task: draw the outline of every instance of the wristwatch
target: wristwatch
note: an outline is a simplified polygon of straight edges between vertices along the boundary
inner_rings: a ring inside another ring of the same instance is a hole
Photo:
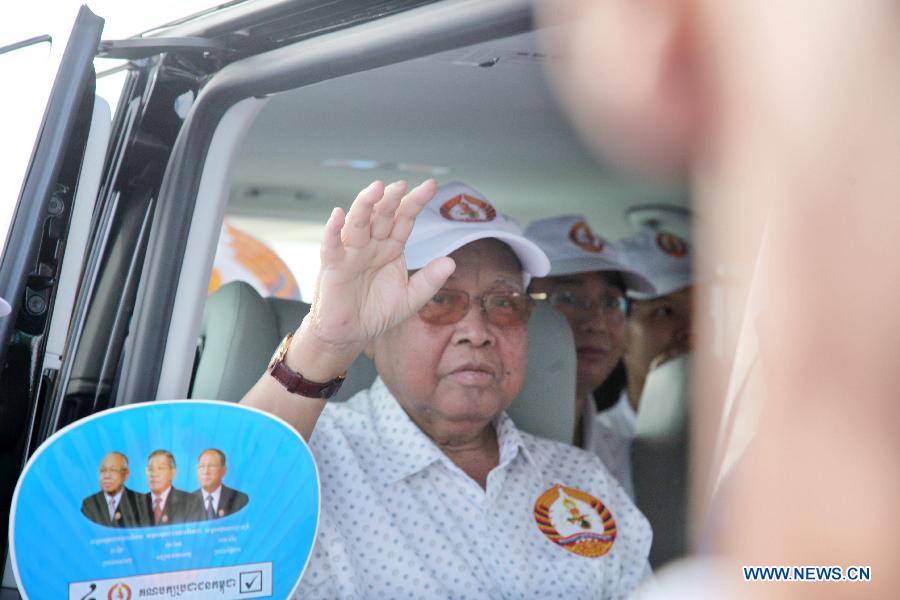
[[[288,392],[306,397],[328,399],[338,392],[346,376],[346,371],[341,375],[329,381],[323,383],[311,381],[305,378],[299,373],[293,370],[283,362],[294,333],[289,333],[281,342],[269,362],[267,369],[271,376],[284,386]]]

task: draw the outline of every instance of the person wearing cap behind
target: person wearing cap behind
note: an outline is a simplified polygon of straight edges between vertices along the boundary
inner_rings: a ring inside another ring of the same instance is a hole
[[[657,290],[652,294],[633,289],[627,293],[632,301],[626,331],[626,349],[623,357],[627,375],[627,392],[630,402],[637,408],[649,373],[655,367],[690,350],[692,298],[690,248],[686,241],[669,232],[645,230],[620,240],[619,247],[628,263],[647,276]]]
[[[651,535],[648,523],[594,455],[565,444],[536,438],[518,430],[503,411],[520,391],[526,369],[527,324],[532,304],[524,289],[528,278],[548,272],[548,258],[478,192],[458,182],[438,189],[430,179],[407,193],[405,182],[371,184],[359,194],[346,215],[336,208],[326,223],[321,253],[322,263],[310,312],[278,349],[268,369],[241,402],[282,416],[308,440],[319,467],[322,488],[320,523],[310,562],[297,592],[304,597],[349,598],[410,597],[626,597],[645,575]],[[338,406],[325,404],[353,360],[362,350],[373,358],[379,376],[371,387]]]
[[[546,252],[551,264],[548,276],[533,280],[529,289],[532,295],[544,297],[560,310],[571,326],[577,350],[576,421],[573,442],[578,446],[595,452],[633,498],[630,454],[635,422],[635,410],[622,395],[599,412],[593,396],[613,375],[622,359],[627,311],[626,291],[653,292],[653,286],[644,276],[628,267],[614,246],[594,233],[581,215],[564,215],[531,222],[524,234]]]
[[[619,246],[626,260],[650,279],[656,289],[654,295],[630,291],[631,308],[626,327],[624,362],[626,373],[626,394],[634,406],[639,407],[632,453],[633,477],[636,501],[654,526],[666,528],[667,535],[656,538],[650,554],[651,564],[657,567],[683,555],[687,548],[688,426],[688,359],[691,346],[691,255],[688,243],[673,234],[663,231],[644,230],[620,240]]]

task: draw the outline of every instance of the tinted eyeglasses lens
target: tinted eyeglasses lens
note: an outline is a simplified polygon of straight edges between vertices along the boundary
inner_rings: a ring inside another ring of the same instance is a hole
[[[617,295],[610,295],[597,299],[588,296],[571,292],[560,292],[552,294],[539,294],[541,298],[549,301],[564,314],[576,318],[589,318],[599,313],[609,320],[618,321],[624,320],[629,310],[628,300],[624,297]]]
[[[501,294],[487,294],[482,301],[490,321],[499,326],[510,326],[524,324],[529,320],[533,304],[531,298],[525,294],[515,293],[505,293]]]
[[[480,302],[487,315],[488,321],[498,326],[507,326],[520,325],[526,323],[530,316],[533,304],[531,298],[524,294],[516,293],[496,293],[473,299]],[[472,299],[467,292],[455,290],[440,290],[419,312],[420,318],[425,322],[436,325],[445,325],[455,323],[463,319],[468,311]]]
[[[457,322],[463,318],[469,306],[469,298],[467,293],[455,290],[440,290],[419,312],[420,318],[425,322],[436,325],[445,325]]]

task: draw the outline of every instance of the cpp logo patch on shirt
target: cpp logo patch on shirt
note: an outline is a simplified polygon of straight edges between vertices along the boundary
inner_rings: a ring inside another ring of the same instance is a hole
[[[583,250],[594,253],[601,253],[604,249],[604,243],[592,230],[585,220],[580,220],[571,227],[569,234],[570,240]]]
[[[440,214],[448,220],[466,222],[488,222],[494,220],[497,214],[496,210],[492,205],[485,201],[476,197],[465,194],[460,194],[448,200],[440,206]]]
[[[598,499],[582,491],[556,483],[538,498],[534,506],[534,517],[538,528],[550,541],[575,554],[586,557],[595,558],[605,555],[612,548],[617,534],[616,521],[607,507]]]

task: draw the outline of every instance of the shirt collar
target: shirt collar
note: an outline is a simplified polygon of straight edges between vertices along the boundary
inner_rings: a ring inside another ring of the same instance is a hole
[[[390,460],[383,461],[389,466],[385,469],[385,477],[393,483],[419,472],[436,462],[444,462],[451,466],[452,462],[412,420],[379,377],[375,381],[370,389],[369,396],[376,434]],[[520,450],[527,459],[534,462],[518,430],[511,419],[503,412],[492,423],[498,436],[499,457],[499,466],[503,467],[514,459]]]
[[[499,457],[499,466],[503,467],[510,463],[516,456],[517,454],[521,453],[525,459],[535,464],[536,463],[527,446],[524,441],[521,433],[515,425],[512,419],[504,412],[494,420],[494,427],[498,437]]]
[[[110,500],[114,500],[116,508],[118,506],[122,495],[124,490],[123,486],[116,494],[111,496],[108,494],[104,493],[108,505]]]
[[[158,496],[161,500],[161,506],[165,506],[168,496],[172,490],[172,486],[169,486],[166,490],[157,496],[157,495],[151,492],[152,499],[155,500]]]
[[[411,419],[388,389],[379,376],[368,391],[375,433],[386,453],[384,476],[393,483],[423,470],[433,463],[446,458],[444,454]]]
[[[201,492],[203,501],[205,507],[206,500],[208,496],[212,495],[213,499],[214,506],[218,506],[222,491],[222,485],[219,485],[212,493],[208,492],[201,487]]]
[[[636,414],[628,399],[627,391],[623,389],[617,401],[613,406],[606,410],[597,414],[595,420],[608,430],[615,432],[622,436],[633,437],[636,425]]]
[[[637,414],[632,406],[627,393],[627,388],[624,388],[621,393],[617,406],[625,424],[628,427],[633,431],[636,426],[636,422]]]

